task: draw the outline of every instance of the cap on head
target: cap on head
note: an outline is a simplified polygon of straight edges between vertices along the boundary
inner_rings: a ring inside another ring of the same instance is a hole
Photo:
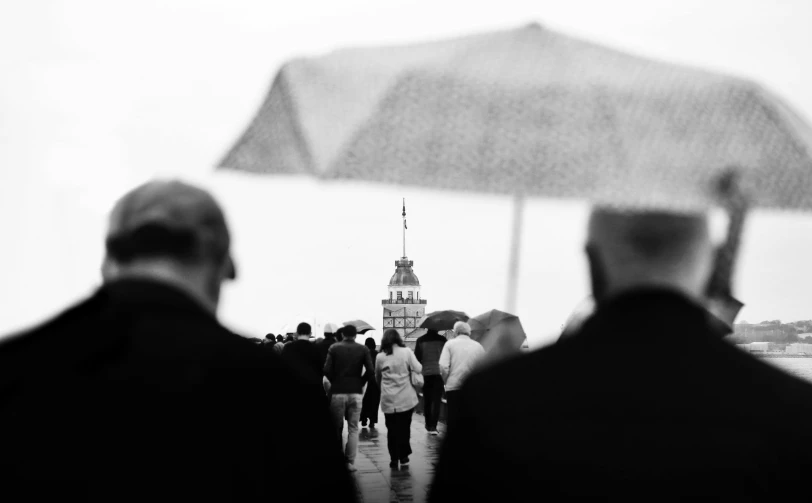
[[[456,334],[461,335],[471,335],[471,328],[469,324],[465,322],[461,321],[457,321],[454,325],[453,330]]]
[[[127,263],[137,258],[169,256],[183,260],[193,260],[203,258],[211,258],[228,261],[227,277],[233,280],[236,276],[236,269],[230,254],[230,236],[223,212],[213,197],[204,190],[176,180],[147,182],[127,193],[116,203],[110,216],[106,245],[108,256],[120,263]]]

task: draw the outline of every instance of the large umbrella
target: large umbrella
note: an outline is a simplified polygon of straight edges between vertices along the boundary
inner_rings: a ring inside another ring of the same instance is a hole
[[[357,333],[362,334],[367,333],[365,332],[376,329],[368,323],[362,320],[352,320],[343,323],[344,326],[353,325],[356,329]]]
[[[509,313],[494,309],[469,319],[468,322],[471,327],[471,338],[479,342],[486,351],[489,360],[497,360],[509,355],[518,353],[526,337],[524,330],[518,317]]]
[[[521,28],[401,47],[345,49],[319,58],[293,60],[280,69],[264,104],[243,135],[221,162],[221,167],[252,172],[309,174],[324,178],[344,178],[514,195],[515,199],[507,309],[515,303],[519,242],[525,196],[542,196],[591,199],[592,203],[675,210],[704,209],[719,203],[718,181],[731,172],[740,173],[742,191],[757,206],[812,209],[812,129],[784,102],[754,82],[697,69],[639,57],[533,25]]]
[[[438,331],[453,329],[454,324],[459,321],[468,321],[469,319],[468,315],[461,311],[447,310],[443,310],[426,314],[418,321],[417,326],[418,328],[431,329]]]

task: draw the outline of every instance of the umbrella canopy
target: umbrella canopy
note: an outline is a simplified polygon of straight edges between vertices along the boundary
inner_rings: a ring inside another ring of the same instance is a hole
[[[522,345],[527,338],[518,316],[495,309],[474,317],[468,321],[472,328],[471,338],[478,341],[486,351],[487,361],[496,361],[508,356],[519,353]]]
[[[373,330],[377,330],[373,326],[362,320],[353,320],[342,323],[344,326],[353,325],[356,329],[357,333],[362,334],[366,333],[368,331]]]
[[[639,57],[533,25],[522,28],[401,47],[347,49],[317,58],[292,60],[280,69],[265,102],[245,133],[220,163],[223,168],[259,172],[310,174],[325,178],[344,178],[504,194],[584,198],[599,203],[674,209],[706,208],[716,204],[716,181],[731,169],[741,173],[743,186],[755,206],[812,209],[812,128],[780,99],[751,81]]]
[[[416,339],[426,334],[427,333],[427,329],[423,328],[417,328],[411,332],[406,335],[407,340],[408,339]]]
[[[418,321],[417,328],[431,329],[439,331],[453,329],[454,324],[458,321],[469,321],[469,316],[462,311],[446,310],[442,311],[436,311],[425,315]]]

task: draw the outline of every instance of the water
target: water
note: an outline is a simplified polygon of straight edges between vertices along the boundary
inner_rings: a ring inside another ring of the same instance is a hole
[[[779,358],[761,358],[761,360],[776,366],[791,374],[806,380],[812,382],[812,358]]]

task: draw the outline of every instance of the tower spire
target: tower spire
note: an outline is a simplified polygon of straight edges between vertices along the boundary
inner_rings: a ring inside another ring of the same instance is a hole
[[[407,228],[406,219],[405,198],[403,198],[403,207],[402,211],[403,225],[403,258],[407,258],[406,251],[406,232],[405,232]]]

